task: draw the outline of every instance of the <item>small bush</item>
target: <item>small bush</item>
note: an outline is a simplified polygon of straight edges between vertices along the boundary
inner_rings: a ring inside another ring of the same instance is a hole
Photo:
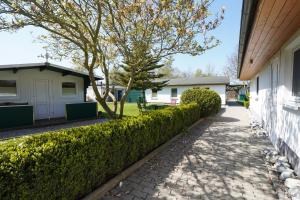
[[[188,104],[194,102],[195,102],[199,105],[200,105],[202,116],[207,116],[214,113],[214,114],[219,112],[221,108],[221,99],[219,95],[214,91],[209,89],[199,88],[192,88],[194,89],[189,89],[183,92],[181,96],[181,103],[184,104]]]
[[[243,103],[245,108],[246,107],[248,110],[249,106],[249,99],[247,102],[246,99]]]
[[[148,114],[135,117],[129,117],[125,119],[111,121],[100,124],[69,129],[18,138],[1,142],[0,145],[0,199],[79,199],[87,194],[143,157],[154,149],[167,141],[198,120],[201,115],[201,110],[206,110],[202,106],[211,104],[194,104],[181,105],[176,107],[169,107],[161,110],[153,111]],[[211,101],[219,102],[208,95],[207,95]]]

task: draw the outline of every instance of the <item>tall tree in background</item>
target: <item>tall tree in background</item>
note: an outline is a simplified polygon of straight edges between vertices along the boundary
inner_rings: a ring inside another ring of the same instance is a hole
[[[215,76],[216,75],[215,70],[215,66],[211,64],[207,64],[209,65],[206,65],[205,71],[205,75],[209,77],[210,76]]]
[[[202,77],[206,76],[206,73],[205,75],[201,69],[196,69],[195,74],[194,72],[194,77]]]
[[[236,48],[232,55],[228,56],[227,58],[227,62],[224,68],[224,70],[223,72],[225,76],[229,78],[231,82],[237,81],[238,80],[237,75],[238,77],[238,48]]]
[[[167,78],[174,78],[178,77],[178,72],[177,74],[176,68],[175,70],[172,66],[172,64],[174,60],[173,58],[167,58],[169,59],[165,59],[163,63],[163,67],[156,69],[155,72],[159,74],[164,74],[164,77]]]
[[[207,64],[204,72],[200,69],[196,69],[194,73],[193,72],[193,77],[206,77],[215,76],[217,75],[214,70],[216,68],[213,65],[209,64],[208,65]]]
[[[134,61],[131,59],[134,45],[135,42],[144,41],[146,47],[154,57],[160,60],[178,53],[183,54],[198,55],[218,45],[220,41],[208,33],[218,27],[223,18],[224,10],[219,14],[213,16],[209,10],[213,0],[196,1],[190,0],[155,0],[151,1],[139,0],[132,1],[128,0],[105,0],[101,1],[95,0],[69,0],[63,1],[55,0],[51,1],[25,0],[0,0],[0,30],[16,30],[28,26],[34,26],[46,30],[49,34],[44,36],[44,39],[57,55],[64,57],[71,57],[73,61],[79,64],[88,71],[91,83],[97,100],[108,114],[112,118],[116,118],[116,108],[110,109],[106,102],[108,96],[113,96],[110,91],[110,68],[124,60],[130,60],[132,70],[124,93],[120,102],[120,112],[119,117],[122,118],[123,114],[124,104],[129,91],[133,85],[134,79],[141,71],[138,64],[143,58]],[[99,92],[96,83],[94,70],[99,67],[103,74],[106,87],[103,93]]]
[[[158,73],[157,74],[157,70],[163,67],[163,64],[159,64],[160,60],[154,57],[148,52],[142,48],[142,42],[135,46],[136,47],[130,60],[125,60],[123,64],[119,66],[120,70],[116,71],[113,77],[113,82],[122,86],[126,86],[130,77],[130,75],[133,70],[132,68],[135,67],[134,61],[141,57],[143,58],[140,63],[138,63],[140,71],[134,78],[133,85],[132,83],[131,89],[140,90],[142,91],[144,105],[145,103],[146,105],[145,90],[149,89],[158,90],[167,85],[168,80],[157,80],[164,77],[164,74]]]
[[[164,74],[164,77],[169,79],[180,78],[184,78],[191,77],[191,73],[190,72],[186,72],[182,71],[177,68],[172,67],[173,60],[172,58],[170,59],[166,59],[163,67],[158,69],[157,72],[161,74]]]

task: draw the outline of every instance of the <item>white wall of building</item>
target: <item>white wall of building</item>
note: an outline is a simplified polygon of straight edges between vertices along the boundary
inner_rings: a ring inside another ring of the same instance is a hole
[[[226,95],[225,97],[226,91],[226,86],[224,85],[202,85],[200,86],[167,86],[165,87],[161,90],[157,92],[157,97],[152,97],[152,90],[148,89],[147,91],[146,89],[146,101],[150,103],[171,103],[172,99],[176,99],[178,104],[179,102],[180,104],[180,99],[181,95],[185,90],[196,87],[208,88],[215,91],[216,92],[220,95],[222,102],[222,104],[226,104]],[[171,98],[171,89],[173,88],[177,88],[177,98]]]
[[[70,103],[75,103],[84,102],[84,82],[83,78],[69,75],[63,77],[61,73],[45,70],[41,71],[38,69],[27,69],[25,70],[19,70],[14,74],[12,70],[10,71],[0,71],[0,80],[16,80],[17,88],[17,96],[11,97],[0,97],[0,102],[11,102],[28,103],[34,106],[35,112],[35,119],[39,119],[36,107],[37,98],[42,98],[42,101],[46,101],[43,110],[48,113],[49,118],[56,118],[65,116],[65,104]],[[62,96],[62,82],[74,82],[76,85],[76,95],[68,96]],[[36,91],[36,84],[40,81],[39,83],[44,83],[45,88],[47,88],[46,91]]]
[[[89,86],[87,89],[87,100],[90,101],[97,101],[96,98],[95,92],[94,91],[92,87],[93,86]],[[125,91],[125,89],[119,86],[117,87],[115,87],[114,91],[116,99],[117,99],[119,102],[122,96]],[[97,86],[98,90],[100,94],[104,94],[105,92],[105,87],[103,86]]]
[[[270,133],[270,138],[275,147],[279,150],[286,146],[287,146],[300,158],[300,101],[297,102],[297,98],[293,96],[292,89],[293,73],[292,75],[293,67],[293,53],[295,50],[300,48],[300,29],[269,61],[264,67],[262,71],[257,75],[259,78],[259,92],[256,91],[257,85],[256,77],[251,80],[250,87],[250,110],[253,117],[263,124],[264,128]],[[297,172],[300,173],[300,165],[296,163]],[[294,158],[288,157],[292,159]]]
[[[96,101],[96,96],[92,87],[93,86],[89,86],[87,89],[87,100],[92,101]],[[104,87],[98,86],[97,87],[100,94],[104,93],[105,89],[102,88]]]

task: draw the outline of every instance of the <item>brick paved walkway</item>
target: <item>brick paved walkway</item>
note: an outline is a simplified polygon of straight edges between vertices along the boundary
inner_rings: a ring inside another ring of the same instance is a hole
[[[271,144],[267,141],[249,136],[249,121],[247,112],[244,108],[236,106],[227,107],[219,116],[204,120],[191,130],[187,135],[182,137],[167,148],[167,150],[159,154],[125,180],[117,187],[109,192],[103,199],[160,199],[164,200],[175,199],[181,200],[188,199],[206,199],[210,200],[227,199],[248,199],[263,200],[276,199],[276,196],[267,177],[267,171],[264,165],[260,151]]]

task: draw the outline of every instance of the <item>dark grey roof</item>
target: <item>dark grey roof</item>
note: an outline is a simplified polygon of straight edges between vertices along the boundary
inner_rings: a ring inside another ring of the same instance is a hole
[[[16,64],[4,65],[0,65],[0,71],[3,71],[12,70],[15,72],[17,72],[19,70],[30,69],[39,68],[41,71],[46,69],[49,70],[62,73],[64,75],[71,75],[85,78],[89,78],[89,77],[88,73],[83,72],[69,68],[53,64],[49,63],[30,63],[26,64]],[[101,80],[104,79],[99,76],[95,76],[96,80]]]
[[[166,83],[170,86],[179,86],[184,85],[182,86],[197,85],[225,85],[230,83],[228,82],[230,82],[228,78],[224,76],[211,76],[207,77],[203,77],[189,78],[191,77],[185,78],[181,78],[169,79],[168,83]]]

